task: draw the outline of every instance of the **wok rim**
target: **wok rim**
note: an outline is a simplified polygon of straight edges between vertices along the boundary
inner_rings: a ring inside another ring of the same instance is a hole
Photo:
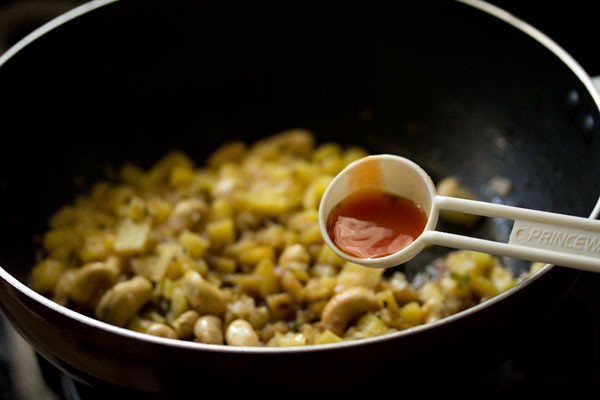
[[[63,306],[40,294],[13,276],[0,265],[0,277],[12,287],[35,302],[79,323],[116,335],[153,344],[184,349],[188,351],[206,351],[245,354],[281,354],[315,352],[321,352],[390,341],[425,331],[436,329],[480,311],[502,301],[535,282],[554,268],[553,264],[546,264],[532,275],[528,276],[511,288],[483,302],[439,320],[392,333],[374,337],[324,344],[293,347],[249,347],[207,344],[177,339],[170,339],[137,332],[106,323]],[[576,76],[588,91],[600,113],[600,95],[591,78],[576,60],[551,38],[533,26],[501,8],[482,0],[451,0],[474,8],[501,20],[531,37],[559,58]],[[120,0],[91,0],[72,9],[50,20],[25,36],[0,55],[0,68],[9,60],[27,46],[47,33],[74,19],[107,5],[118,2]],[[598,218],[600,211],[600,196],[588,218]]]

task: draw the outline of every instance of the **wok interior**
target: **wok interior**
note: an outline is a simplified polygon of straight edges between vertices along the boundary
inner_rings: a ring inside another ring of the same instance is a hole
[[[6,62],[0,72],[4,149],[0,164],[1,266],[24,283],[35,258],[36,236],[44,231],[49,214],[100,179],[110,175],[126,160],[147,168],[170,149],[181,149],[201,164],[207,155],[226,140],[241,139],[248,142],[296,126],[314,131],[319,141],[364,145],[371,153],[397,153],[418,162],[435,180],[455,174],[483,200],[498,201],[486,188],[492,176],[508,177],[515,187],[502,203],[588,217],[598,197],[598,127],[592,123],[598,110],[581,82],[559,58],[526,34],[478,10],[452,1],[432,8],[414,5],[387,10],[359,2],[349,3],[342,19],[335,9],[241,6],[234,8],[219,2],[166,6],[155,0],[137,4],[117,2],[85,14],[43,35]],[[474,234],[501,239],[509,235],[508,223],[490,220],[481,225]],[[527,266],[517,261],[510,264],[517,274]],[[424,262],[417,258],[415,269]]]
[[[182,149],[199,163],[226,139],[253,140],[294,126],[314,130],[319,140],[363,145],[373,153],[391,152],[414,159],[435,179],[456,174],[483,199],[491,200],[486,188],[490,178],[497,175],[512,179],[515,188],[502,202],[588,217],[597,199],[599,186],[597,106],[584,86],[564,62],[533,39],[495,18],[457,2],[403,6],[387,9],[362,2],[347,2],[343,12],[324,3],[315,8],[290,4],[272,6],[223,2],[116,2],[76,18],[36,39],[0,66],[3,149],[0,164],[0,266],[25,283],[36,256],[36,236],[45,231],[48,215],[129,160],[148,167],[171,149]],[[188,394],[197,388],[198,377],[229,386],[231,376],[239,380],[239,388],[299,385],[336,388],[360,381],[372,391],[371,382],[397,382],[400,376],[420,389],[441,378],[455,384],[474,371],[483,371],[498,362],[531,325],[554,305],[570,281],[562,269],[554,269],[537,281],[500,302],[435,329],[425,329],[414,335],[395,335],[365,344],[333,346],[325,350],[258,353],[158,345],[79,322],[10,289],[0,300],[12,307],[21,331],[45,358],[81,380],[98,383],[108,382],[145,391],[173,391]],[[507,238],[507,224],[488,220],[474,233]],[[414,270],[420,269],[423,260],[415,260]]]

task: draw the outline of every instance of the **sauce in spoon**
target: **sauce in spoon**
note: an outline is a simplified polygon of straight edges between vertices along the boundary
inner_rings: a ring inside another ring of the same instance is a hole
[[[384,180],[379,160],[372,158],[365,158],[359,167],[348,171],[348,190],[353,193],[344,199],[332,209],[327,222],[327,230],[330,238],[337,247],[349,255],[361,258],[374,258],[386,256],[394,253],[409,245],[422,233],[427,222],[427,217],[422,208],[411,200],[385,192],[382,188]]]
[[[328,226],[328,233],[334,244],[343,251],[356,257],[365,258],[376,258],[392,254],[406,247],[421,235],[427,222],[427,217],[422,208],[410,200],[405,198],[386,193],[378,189],[368,188],[356,191],[345,199],[333,209],[329,217]]]

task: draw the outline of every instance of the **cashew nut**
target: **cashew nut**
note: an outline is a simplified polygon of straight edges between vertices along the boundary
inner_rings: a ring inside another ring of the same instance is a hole
[[[430,323],[438,320],[444,317],[444,305],[440,299],[431,298],[426,300],[422,307],[422,309],[425,315],[425,322]]]
[[[147,327],[146,333],[152,335],[167,338],[174,339],[178,339],[176,332],[169,326],[163,323],[153,322]]]
[[[307,155],[312,151],[315,145],[314,137],[312,135],[309,131],[302,129],[289,129],[291,130],[284,131],[278,134],[275,141],[280,148],[284,151],[290,151],[296,154]]]
[[[207,204],[202,200],[195,198],[182,200],[176,204],[167,223],[168,226],[177,232],[181,232],[185,229],[191,228],[202,220],[202,216],[208,209]]]
[[[297,243],[299,244],[294,244],[285,248],[280,256],[278,260],[278,264],[283,267],[291,267],[295,265],[299,266],[304,269],[307,269],[310,261],[310,256],[307,250],[304,245]]]
[[[232,346],[260,346],[260,342],[259,337],[257,333],[249,322],[242,319],[238,319],[231,322],[227,328],[225,335],[226,343]]]
[[[172,325],[178,337],[182,339],[188,339],[192,337],[194,333],[194,328],[195,324],[199,318],[199,314],[194,310],[188,310],[180,315],[173,321]]]
[[[69,299],[69,295],[70,289],[73,283],[73,279],[76,269],[70,268],[62,273],[57,281],[52,300],[64,306],[67,306]]]
[[[226,310],[227,305],[225,297],[219,288],[207,281],[196,271],[191,270],[186,272],[181,282],[181,286],[191,307],[201,314],[222,315]]]
[[[301,302],[304,297],[304,288],[301,283],[296,276],[291,270],[288,269],[283,272],[281,279],[281,286],[285,291],[285,292],[289,293],[296,302]]]
[[[343,335],[349,323],[364,313],[374,311],[379,308],[378,302],[374,290],[358,286],[346,289],[332,297],[326,304],[321,315],[321,320],[324,327],[339,336]]]
[[[98,319],[108,323],[123,327],[136,315],[141,308],[152,296],[152,285],[148,279],[140,276],[135,276],[132,279],[118,283],[108,290],[103,295],[95,308],[95,314]]]
[[[335,291],[339,292],[349,287],[360,286],[373,289],[380,283],[384,270],[380,268],[370,268],[354,263],[346,262],[337,277],[337,283]]]
[[[201,317],[194,323],[193,332],[196,338],[196,341],[209,344],[223,344],[224,342],[222,327],[222,320],[215,316],[208,315]]]
[[[111,258],[104,262],[95,262],[89,263],[77,270],[73,272],[72,279],[68,291],[69,298],[78,305],[84,307],[94,307],[95,304],[105,291],[114,285],[120,272],[119,264],[116,258]]]
[[[296,310],[294,301],[292,297],[289,293],[277,293],[266,296],[266,300],[267,306],[272,318],[276,320],[285,320],[289,319],[293,317]]]
[[[315,143],[313,135],[309,131],[302,129],[289,129],[266,139],[257,142],[253,147],[253,151],[260,154],[270,154],[291,153],[299,155],[308,155],[314,148]]]

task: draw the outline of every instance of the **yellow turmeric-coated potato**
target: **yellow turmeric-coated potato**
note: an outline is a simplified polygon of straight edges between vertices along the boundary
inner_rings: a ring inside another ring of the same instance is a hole
[[[123,164],[115,178],[100,182],[49,217],[49,230],[43,234],[39,257],[31,271],[31,288],[59,303],[109,323],[151,335],[210,344],[242,346],[301,346],[327,344],[382,335],[439,320],[511,288],[517,281],[494,256],[458,250],[435,263],[439,269],[437,277],[414,286],[399,269],[389,274],[346,262],[325,245],[319,228],[318,209],[321,197],[334,176],[350,163],[369,154],[364,148],[329,142],[320,144],[312,132],[302,129],[291,129],[251,143],[233,141],[215,149],[201,166],[181,151],[171,151],[146,170],[130,162]],[[444,194],[468,197],[473,195],[452,179],[441,182]],[[455,215],[453,221],[471,227],[475,222]]]

